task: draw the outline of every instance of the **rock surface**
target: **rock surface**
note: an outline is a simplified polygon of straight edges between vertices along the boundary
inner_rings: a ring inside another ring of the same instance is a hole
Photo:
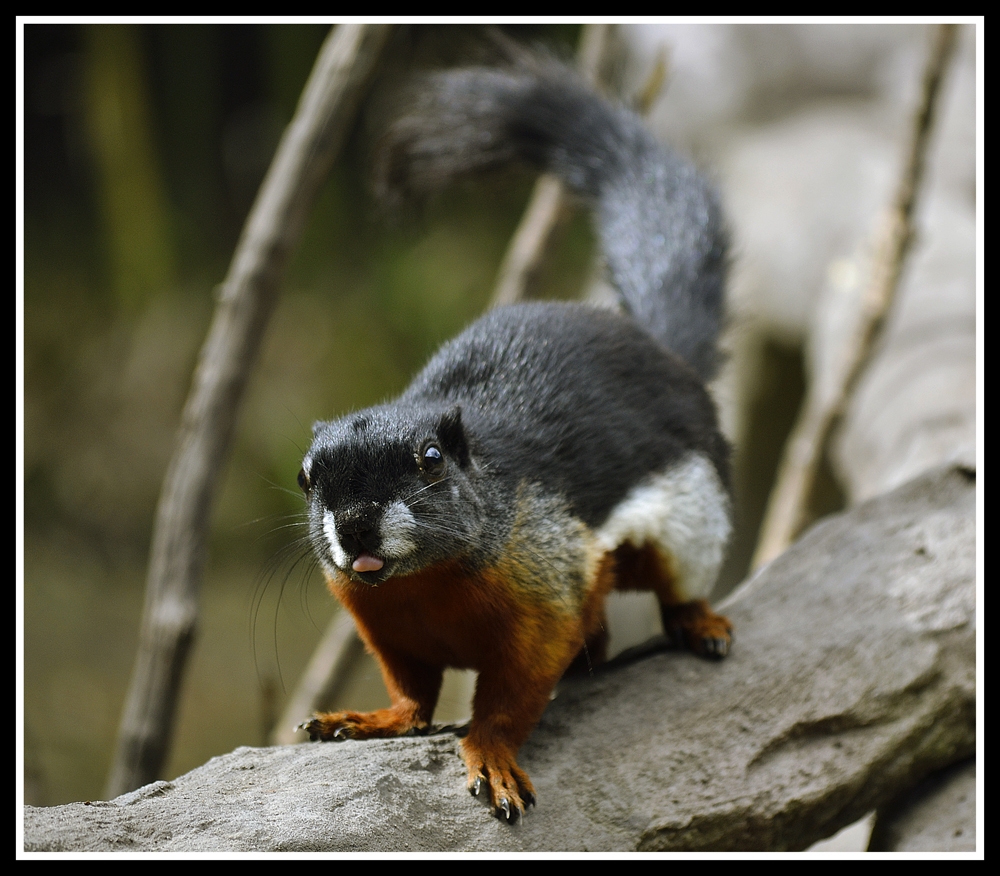
[[[975,745],[975,478],[966,469],[946,468],[930,473],[892,492],[818,524],[800,542],[736,591],[724,605],[737,630],[733,654],[717,664],[681,652],[659,653],[606,668],[593,676],[564,684],[519,757],[539,791],[539,804],[515,827],[500,823],[467,794],[456,736],[448,733],[422,738],[236,750],[170,782],[158,782],[112,801],[23,810],[25,851],[448,851],[767,850],[802,849],[904,793],[924,776],[972,755]]]
[[[972,759],[933,774],[880,813],[871,837],[869,851],[904,852],[976,852],[976,761]]]

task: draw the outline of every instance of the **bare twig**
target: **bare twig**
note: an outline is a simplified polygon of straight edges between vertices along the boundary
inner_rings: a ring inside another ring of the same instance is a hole
[[[527,291],[535,284],[558,231],[568,215],[568,199],[563,184],[551,174],[542,174],[537,180],[529,203],[513,236],[500,266],[490,307],[508,305],[523,299]]]
[[[304,737],[297,734],[297,724],[331,701],[338,687],[363,651],[351,615],[345,610],[339,610],[331,621],[322,639],[270,736],[271,744],[282,745],[303,741]]]
[[[788,440],[776,482],[771,494],[752,566],[757,569],[784,551],[804,528],[816,476],[828,439],[873,351],[890,307],[913,234],[913,215],[926,161],[927,148],[941,83],[954,47],[956,25],[936,25],[932,46],[925,69],[920,103],[914,117],[902,173],[893,203],[884,216],[877,234],[871,273],[854,330],[833,367],[836,373],[814,377],[791,435]]]
[[[341,24],[327,38],[246,223],[219,296],[213,321],[201,353],[183,415],[176,449],[165,478],[154,529],[140,642],[106,793],[111,798],[155,779],[167,753],[183,670],[194,634],[208,525],[216,488],[230,444],[239,406],[287,265],[318,191],[340,147],[390,29],[387,25]]]
[[[569,214],[569,201],[562,183],[550,174],[542,174],[537,181],[531,199],[511,240],[499,270],[491,306],[505,305],[521,300],[536,281],[560,227]],[[588,82],[596,82],[605,54],[612,24],[586,24],[583,29],[577,55],[579,69]]]
[[[666,85],[669,75],[669,54],[668,47],[664,44],[659,47],[643,86],[635,95],[633,101],[633,109],[641,115],[647,115],[650,111]]]

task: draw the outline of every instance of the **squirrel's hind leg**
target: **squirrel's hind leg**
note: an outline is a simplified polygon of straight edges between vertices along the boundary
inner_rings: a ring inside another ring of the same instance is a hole
[[[701,656],[708,658],[722,658],[728,654],[732,640],[732,625],[727,618],[714,612],[705,599],[688,599],[670,571],[670,564],[651,543],[638,549],[629,542],[619,546],[615,552],[618,590],[652,590],[658,598],[664,633],[675,646],[684,647]]]
[[[660,611],[665,635],[676,645],[685,647],[702,657],[711,658],[722,658],[728,654],[732,640],[732,625],[727,618],[714,612],[706,600],[700,599],[669,605],[660,600]]]

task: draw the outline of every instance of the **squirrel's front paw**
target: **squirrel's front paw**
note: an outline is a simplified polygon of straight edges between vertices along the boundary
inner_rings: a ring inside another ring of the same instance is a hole
[[[385,709],[367,713],[341,712],[319,714],[301,724],[297,728],[308,733],[311,741],[342,741],[348,739],[357,739],[380,738],[399,736],[419,731],[423,726],[410,716],[402,715],[392,709]]]
[[[327,714],[325,715],[318,715],[298,725],[296,729],[309,733],[310,741],[339,741],[354,737],[354,726],[350,723],[338,720],[339,715]]]
[[[490,807],[493,815],[512,824],[518,821],[527,807],[536,804],[536,795],[532,784],[526,773],[518,767],[513,757],[497,756],[487,757],[463,743],[463,751],[469,772],[467,787],[472,795],[485,800]]]

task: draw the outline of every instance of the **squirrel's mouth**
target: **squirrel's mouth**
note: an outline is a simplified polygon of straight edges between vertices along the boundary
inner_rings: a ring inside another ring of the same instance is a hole
[[[375,585],[389,578],[392,573],[392,564],[387,560],[362,550],[355,558],[351,565],[352,576],[368,584]]]
[[[377,572],[383,569],[385,565],[385,560],[367,552],[363,551],[357,555],[352,564],[352,570],[358,573],[364,573]]]

